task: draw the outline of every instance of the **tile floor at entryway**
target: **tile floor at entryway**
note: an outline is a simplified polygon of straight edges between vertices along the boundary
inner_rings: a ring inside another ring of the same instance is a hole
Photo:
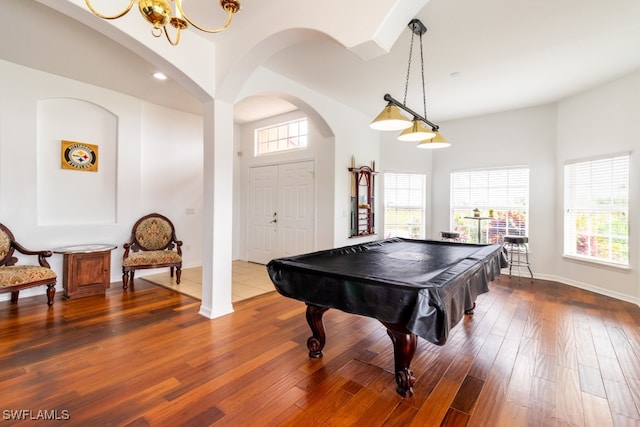
[[[250,262],[235,260],[232,264],[232,302],[236,302],[275,290],[274,286],[269,277],[265,265]],[[156,274],[144,276],[140,278],[177,291],[201,300],[201,289],[202,267],[195,267],[182,270],[181,282],[178,286],[175,282],[175,277],[171,278],[168,270],[164,272]]]

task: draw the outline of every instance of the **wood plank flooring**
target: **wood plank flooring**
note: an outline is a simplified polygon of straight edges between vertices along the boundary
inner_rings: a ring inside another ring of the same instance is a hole
[[[310,332],[305,320],[305,305],[273,292],[236,303],[234,313],[211,321],[199,315],[199,301],[144,281],[137,281],[135,290],[124,293],[116,282],[105,296],[65,301],[58,299],[52,308],[47,308],[44,296],[22,298],[17,305],[0,301],[0,408],[4,425],[155,426],[640,426],[640,307],[558,283],[522,280],[521,285],[505,276],[492,283],[490,292],[479,297],[475,314],[465,317],[442,348],[420,339],[412,365],[417,379],[414,397],[405,399],[396,394],[393,373],[393,347],[383,327],[375,320],[331,310],[324,315],[327,337],[324,359],[309,360],[305,344]]]

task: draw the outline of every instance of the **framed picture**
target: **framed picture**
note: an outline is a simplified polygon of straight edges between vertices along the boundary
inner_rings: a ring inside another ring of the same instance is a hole
[[[98,172],[98,147],[97,145],[80,142],[62,140],[61,153],[61,167],[64,169],[68,169]]]

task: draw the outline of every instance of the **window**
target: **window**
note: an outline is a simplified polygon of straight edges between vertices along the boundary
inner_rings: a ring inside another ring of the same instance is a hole
[[[424,238],[425,206],[425,185],[426,179],[425,175],[419,174],[397,173],[384,173],[384,203],[385,207],[384,220],[384,234],[385,238],[391,237]]]
[[[462,240],[469,242],[477,242],[479,234],[483,243],[501,244],[505,235],[528,236],[529,169],[522,167],[514,168],[462,171],[451,173],[451,186],[450,217],[453,230],[460,232]],[[470,220],[464,217],[473,216],[473,209],[479,209],[481,217],[487,217],[486,221]]]
[[[307,145],[307,119],[306,118],[261,128],[255,130],[255,154],[258,155],[296,149],[305,148]]]
[[[564,254],[585,259],[624,265],[628,265],[628,194],[629,172],[629,155],[620,156],[565,165],[565,185]]]

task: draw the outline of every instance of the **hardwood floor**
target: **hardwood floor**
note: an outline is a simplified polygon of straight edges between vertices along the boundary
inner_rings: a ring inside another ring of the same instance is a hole
[[[233,303],[265,293],[273,291],[275,288],[268,275],[268,273],[264,265],[235,259],[232,263],[232,301]],[[180,285],[176,284],[176,277],[171,277],[168,270],[158,273],[141,277],[140,280],[145,280],[174,290],[197,299],[201,299],[202,291],[202,267],[187,268],[182,270],[181,281]]]
[[[199,302],[170,290],[137,280],[135,290],[124,294],[117,282],[103,296],[64,301],[59,299],[48,309],[43,296],[20,299],[18,305],[0,301],[0,380],[2,421],[12,425],[53,425],[49,417],[68,418],[65,425],[96,426],[383,426],[623,426],[640,425],[640,307],[564,285],[542,281],[515,283],[504,276],[492,284],[490,292],[479,297],[475,315],[465,317],[444,346],[438,347],[420,339],[412,365],[417,379],[414,398],[403,399],[395,393],[392,346],[383,326],[374,320],[330,309],[324,316],[328,340],[323,359],[309,360],[305,344],[310,332],[305,320],[305,305],[273,292],[236,303],[234,313],[211,321],[198,314]]]

